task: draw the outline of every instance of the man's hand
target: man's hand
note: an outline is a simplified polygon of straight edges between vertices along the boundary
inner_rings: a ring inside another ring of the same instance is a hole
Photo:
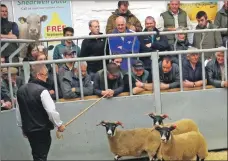
[[[184,87],[189,87],[190,88],[194,86],[194,83],[187,80],[186,79],[183,83]]]
[[[152,44],[150,43],[145,45],[148,46],[146,47],[150,48]]]
[[[103,91],[101,93],[102,96],[106,95],[106,98],[109,93],[109,91],[107,90]]]
[[[136,27],[132,25],[128,28],[131,30],[136,31]]]
[[[54,90],[50,90],[49,92],[51,95],[56,93],[55,92]]]
[[[76,92],[76,88],[73,88],[71,89],[73,93]]]
[[[143,88],[143,86],[144,84],[140,81],[136,79],[136,84],[135,82],[136,87]]]
[[[169,31],[176,31],[176,28],[168,28]]]
[[[169,84],[160,83],[160,89],[164,90],[169,88]]]
[[[110,98],[108,97],[113,97],[114,93],[114,91],[110,89],[108,89],[108,93],[107,97]]]
[[[227,89],[228,85],[228,81],[225,81],[224,83],[224,87],[226,87]]]
[[[60,125],[62,126],[58,127],[58,131],[61,132],[63,132],[65,129],[65,125]]]

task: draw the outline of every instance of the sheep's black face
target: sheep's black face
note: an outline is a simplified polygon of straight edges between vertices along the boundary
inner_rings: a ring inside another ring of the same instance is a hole
[[[153,113],[149,113],[151,114],[147,114],[153,119],[153,124],[156,125],[163,125],[163,120],[168,117],[168,116],[164,114],[165,115],[156,115]]]
[[[105,127],[106,129],[106,131],[107,135],[113,137],[115,134],[116,127],[120,125],[121,126],[123,127],[121,122],[109,122],[101,121],[101,123],[97,125],[101,125]]]
[[[177,126],[164,127],[156,126],[155,129],[160,132],[161,137],[161,141],[164,143],[168,143],[166,142],[169,141],[171,138],[171,131],[175,129],[176,127]]]

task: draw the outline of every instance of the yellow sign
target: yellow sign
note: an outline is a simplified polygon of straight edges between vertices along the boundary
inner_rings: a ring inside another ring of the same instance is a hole
[[[216,2],[200,2],[196,3],[182,3],[180,4],[180,8],[187,12],[187,13],[189,17],[192,22],[196,22],[197,21],[196,18],[196,14],[200,11],[205,11],[207,13],[208,19],[209,20],[214,21],[216,14],[218,11],[218,3]]]

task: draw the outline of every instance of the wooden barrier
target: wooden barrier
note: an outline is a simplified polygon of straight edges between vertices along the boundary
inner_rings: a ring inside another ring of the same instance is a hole
[[[74,101],[81,100],[81,98],[77,98],[67,99],[61,98],[63,99],[59,99],[59,102],[63,102]],[[172,88],[174,89],[162,90],[161,89],[161,93],[170,92],[176,92],[180,91],[180,88]],[[96,95],[91,95],[93,96],[86,96],[85,95],[84,100],[96,99],[100,98],[100,97]],[[204,89],[202,88],[204,87],[196,87],[194,88],[184,88],[183,92],[184,91],[200,90]],[[117,96],[116,97],[130,96],[130,93],[128,92],[124,92],[122,93],[121,93]],[[154,92],[152,91],[144,91],[138,94],[137,95],[151,94]],[[216,87],[209,85],[208,85],[207,84],[206,89],[212,89]]]

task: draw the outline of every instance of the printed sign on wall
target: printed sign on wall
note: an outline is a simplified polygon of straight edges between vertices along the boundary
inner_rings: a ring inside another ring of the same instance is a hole
[[[20,33],[20,39],[33,39],[46,38],[44,39],[63,37],[63,29],[67,26],[72,26],[71,9],[71,5],[69,0],[41,0],[43,1],[33,0],[27,1],[21,0],[23,1],[13,1],[14,13],[16,13],[14,16],[15,21],[19,25]],[[61,43],[59,42],[49,42],[48,45],[55,45]],[[52,52],[49,52],[49,58],[52,58]]]

